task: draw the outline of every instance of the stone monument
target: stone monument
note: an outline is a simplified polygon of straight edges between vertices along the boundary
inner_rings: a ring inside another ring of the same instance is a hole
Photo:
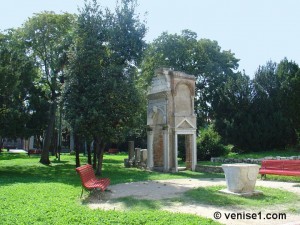
[[[148,91],[147,125],[148,129],[147,144],[147,166],[149,169],[167,172],[178,172],[178,135],[184,135],[185,139],[186,161],[186,168],[188,169],[195,170],[197,160],[196,153],[196,116],[194,112],[195,81],[195,77],[184,73],[163,68],[155,70],[155,76],[152,81],[152,84]]]
[[[260,191],[255,190],[255,185],[259,170],[259,165],[254,164],[240,163],[236,163],[234,164],[223,164],[222,167],[224,171],[226,181],[227,189],[223,190],[221,190],[221,192],[231,194],[245,196],[249,196],[261,194],[263,193]]]

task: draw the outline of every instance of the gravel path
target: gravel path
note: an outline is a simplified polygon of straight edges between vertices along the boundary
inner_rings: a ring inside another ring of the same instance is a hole
[[[130,196],[139,199],[159,200],[177,197],[181,195],[184,192],[196,187],[203,187],[215,185],[226,185],[225,180],[220,178],[221,179],[179,179],[167,180],[136,182],[113,185],[109,186],[110,192],[105,192],[100,201],[95,197],[91,197],[89,200],[89,207],[93,209],[100,208],[100,209],[109,210],[113,209],[118,210],[126,210],[124,206],[121,202],[113,202],[110,200]],[[203,204],[189,204],[176,202],[163,207],[162,210],[174,212],[188,213],[214,219],[214,212],[221,212],[221,219],[216,220],[227,225],[283,225],[281,224],[290,225],[300,225],[300,215],[286,212],[286,219],[266,219],[267,213],[282,213],[280,207],[263,208],[255,211],[251,210],[244,211],[240,209],[225,207],[208,206]],[[280,182],[257,180],[256,185],[266,187],[277,188],[290,191],[300,195],[300,183],[294,183]],[[225,215],[229,215],[231,213],[240,213],[240,219],[227,219]],[[243,213],[252,213],[257,214],[257,219],[247,219]]]

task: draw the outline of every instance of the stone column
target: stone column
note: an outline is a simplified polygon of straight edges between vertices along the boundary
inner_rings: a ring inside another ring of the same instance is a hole
[[[129,155],[128,159],[131,160],[133,159],[134,155],[134,141],[128,141],[128,157]]]
[[[142,162],[141,161],[141,148],[135,148],[135,162],[138,166],[138,163]]]
[[[141,163],[146,164],[147,162],[147,149],[141,149]]]
[[[141,161],[141,148],[135,148],[134,151],[135,158],[134,156],[135,160],[135,165],[138,166],[140,165]]]
[[[149,168],[151,170],[153,167],[153,132],[152,130],[147,132],[147,168]]]
[[[169,172],[169,144],[169,140],[168,129],[167,127],[164,131],[163,129],[163,140],[164,156],[164,172]]]
[[[178,135],[176,131],[175,130],[174,141],[174,148],[175,152],[174,157],[173,159],[175,163],[175,167],[174,167],[172,172],[178,172],[178,162],[177,158],[178,154]]]
[[[196,130],[192,136],[192,138],[193,144],[190,146],[194,146],[192,148],[192,171],[196,171],[195,170],[197,163],[197,145],[196,140],[197,136],[196,135]]]
[[[27,148],[32,149],[33,149],[34,143],[34,136],[31,136],[29,139],[29,147]]]
[[[187,134],[186,136],[185,134],[185,142],[186,156],[186,160],[185,165],[186,163],[186,169],[187,169],[191,170],[192,168],[193,151],[193,147],[194,147],[192,143],[192,136],[191,134]]]

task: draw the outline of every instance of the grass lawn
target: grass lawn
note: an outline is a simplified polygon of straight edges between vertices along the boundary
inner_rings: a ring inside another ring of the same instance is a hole
[[[300,198],[297,194],[279,189],[274,188],[260,187],[256,187],[255,189],[263,192],[263,194],[255,196],[248,197],[244,197],[233,195],[224,194],[219,192],[219,190],[225,189],[225,186],[212,186],[208,187],[202,187],[190,190],[185,193],[185,195],[188,199],[185,201],[191,201],[195,202],[209,205],[222,206],[226,206],[237,207],[246,209],[259,207],[266,207],[270,206],[288,204],[293,205],[300,202]]]
[[[194,215],[174,213],[160,211],[158,207],[153,206],[151,210],[141,210],[139,208],[124,212],[116,211],[90,210],[80,199],[81,185],[79,177],[75,171],[75,161],[74,156],[66,155],[61,155],[61,162],[56,161],[54,157],[51,157],[52,163],[49,167],[39,163],[39,156],[33,156],[29,157],[25,154],[20,154],[0,153],[0,212],[1,224],[90,224],[220,224],[209,219],[202,218]],[[148,172],[133,168],[125,169],[123,165],[123,159],[128,156],[122,155],[105,155],[103,169],[103,176],[110,178],[112,184],[135,181],[161,179],[215,177],[223,176],[187,171],[181,172],[177,174],[165,174],[154,172]],[[81,155],[81,163],[86,164],[86,158]]]

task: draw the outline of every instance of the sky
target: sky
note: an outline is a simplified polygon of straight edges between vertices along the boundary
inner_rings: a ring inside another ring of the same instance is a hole
[[[162,33],[166,31],[171,34],[180,34],[182,30],[187,29],[191,30],[197,33],[198,39],[205,38],[217,41],[222,50],[231,50],[240,61],[238,70],[243,71],[252,78],[259,65],[265,65],[267,61],[271,60],[278,63],[285,57],[289,60],[295,61],[299,66],[300,62],[300,0],[138,0],[137,12],[140,14],[140,18],[147,21],[146,25],[148,29],[145,39],[148,43],[159,37]],[[84,0],[0,0],[0,31],[7,29],[20,27],[28,18],[42,11],[53,11],[57,13],[67,12],[72,13],[78,13],[78,8],[82,8],[84,4]],[[116,0],[97,0],[104,7],[114,9],[116,4]]]

